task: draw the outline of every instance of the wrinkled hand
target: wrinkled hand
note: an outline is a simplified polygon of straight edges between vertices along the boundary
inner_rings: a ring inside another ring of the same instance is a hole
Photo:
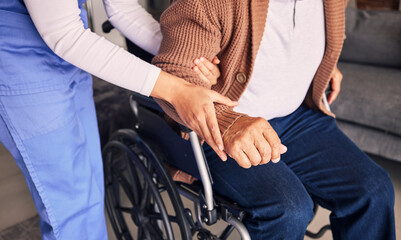
[[[342,73],[339,70],[337,66],[336,66],[331,74],[330,81],[332,91],[329,96],[328,99],[328,103],[330,104],[334,102],[339,94],[341,90],[341,85],[343,77]]]
[[[220,60],[216,57],[213,58],[212,62],[211,62],[203,57],[194,60],[195,67],[194,65],[193,69],[198,75],[201,79],[205,81],[211,83],[209,84],[214,85],[216,84],[218,79],[221,75],[220,71],[217,65],[220,63]]]
[[[282,144],[280,139],[274,130],[266,120],[262,118],[255,118],[247,116],[243,116],[238,119],[228,130],[224,136],[223,141],[224,141],[225,149],[229,156],[235,159],[240,166],[244,168],[249,168],[253,165],[254,166],[267,163],[271,160],[275,163],[279,162],[281,154],[284,154],[288,149]]]
[[[228,159],[224,151],[224,146],[217,120],[214,106],[214,102],[233,107],[238,105],[238,103],[232,101],[228,98],[212,90],[199,86],[191,84],[186,84],[177,89],[175,97],[171,101],[171,103],[186,126],[192,130],[208,143],[224,162]]]

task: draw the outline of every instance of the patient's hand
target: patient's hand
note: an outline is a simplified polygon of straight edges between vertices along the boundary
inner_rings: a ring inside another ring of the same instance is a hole
[[[214,85],[216,84],[218,79],[221,75],[219,68],[217,65],[220,63],[220,60],[216,57],[215,56],[211,62],[202,56],[201,58],[197,59],[194,60],[195,65],[193,69],[198,75],[201,79],[205,81],[210,83],[210,85]]]
[[[249,168],[253,165],[254,166],[261,164],[265,164],[272,160],[272,162],[277,163],[280,159],[280,154],[286,153],[287,149],[282,143],[275,131],[265,119],[261,118],[255,118],[247,116],[243,116],[238,119],[227,131],[223,138],[225,149],[229,156],[235,159],[240,166],[244,168]]]
[[[343,77],[342,73],[340,71],[337,66],[333,69],[333,70],[330,77],[330,83],[332,90],[328,98],[328,103],[331,104],[335,101],[341,90],[341,85]]]

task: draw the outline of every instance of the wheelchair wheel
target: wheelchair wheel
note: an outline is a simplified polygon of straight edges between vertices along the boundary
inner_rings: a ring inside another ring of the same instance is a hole
[[[108,213],[111,224],[118,240],[145,239],[151,240],[168,239],[168,240],[179,239],[190,240],[192,237],[190,228],[185,213],[182,202],[176,187],[170,176],[158,158],[145,142],[132,130],[120,130],[113,135],[112,139],[104,148],[103,152],[105,180],[106,209]],[[128,226],[127,221],[133,221],[137,229]],[[136,229],[136,239],[133,235]],[[166,205],[172,205],[168,209]]]

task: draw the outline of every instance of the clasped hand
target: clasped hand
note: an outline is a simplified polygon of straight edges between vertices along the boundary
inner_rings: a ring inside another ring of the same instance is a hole
[[[223,138],[225,149],[229,156],[236,160],[239,165],[244,168],[248,168],[262,164],[266,164],[271,160],[274,164],[280,161],[280,155],[285,153],[287,151],[287,147],[282,144],[280,139],[275,131],[268,122],[268,121],[262,118],[256,118],[247,116],[243,116],[238,119],[227,131]]]
[[[216,116],[213,102],[227,105],[233,107],[239,104],[214,91],[192,84],[187,83],[178,85],[173,98],[168,101],[173,105],[184,124],[195,132],[208,143],[223,161],[227,160],[226,152],[231,157],[235,159],[240,166],[246,168],[268,163],[270,160],[276,164],[280,159],[280,155],[286,152],[287,148],[282,144],[278,136],[274,130],[266,120],[262,118],[256,118],[245,116],[238,119],[227,131],[222,140]],[[193,69],[201,80],[208,81],[210,85],[216,84],[217,80],[220,76],[220,72],[217,65],[220,61],[215,57],[211,62],[204,58],[194,59],[195,65]]]
[[[224,104],[234,106],[232,102],[219,98],[220,95],[208,95],[214,92],[208,92],[206,96],[197,98],[206,100],[203,105],[199,105],[201,109],[198,110],[194,109],[191,110],[197,112],[193,118],[185,119],[188,125],[211,146],[224,162],[227,158],[222,149],[231,157],[234,158],[241,167],[247,168],[268,163],[270,160],[276,164],[280,159],[280,155],[286,152],[287,148],[281,144],[280,139],[274,130],[266,120],[262,118],[254,118],[246,116],[242,117],[236,121],[233,125],[227,132],[222,141],[215,116],[214,108],[211,102],[219,102],[218,99]],[[193,69],[203,81],[207,81],[212,85],[216,84],[217,80],[220,76],[220,72],[218,67],[219,59],[215,58],[211,62],[204,58],[194,60],[195,65]],[[195,106],[187,106],[194,108]],[[203,93],[199,92],[200,96]]]

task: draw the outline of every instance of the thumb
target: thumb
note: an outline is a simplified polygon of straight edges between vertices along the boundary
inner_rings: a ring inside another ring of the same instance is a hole
[[[229,98],[218,93],[212,90],[210,90],[211,92],[210,96],[213,102],[214,102],[226,105],[232,107],[234,107],[238,105],[238,102],[230,100]]]

